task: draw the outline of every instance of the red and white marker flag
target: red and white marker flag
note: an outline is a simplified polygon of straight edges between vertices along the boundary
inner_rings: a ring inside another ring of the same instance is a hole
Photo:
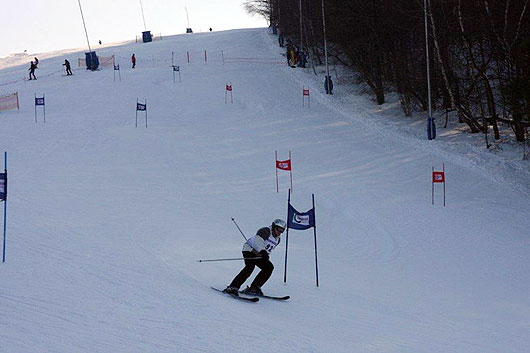
[[[445,167],[443,163],[442,166],[442,171],[435,171],[433,166],[432,169],[432,203],[434,206],[434,187],[435,183],[443,183],[443,187],[444,207],[446,206],[446,202],[445,181]]]
[[[226,84],[225,89],[225,104],[227,104],[228,98],[228,92],[230,95],[231,102],[233,105],[233,95],[232,86],[231,82],[230,82]]]
[[[275,153],[276,169],[275,167],[276,175],[276,180],[277,192],[279,192],[278,170],[278,169],[282,170],[289,171],[290,175],[291,190],[293,189],[292,172],[291,156],[291,152],[289,149],[289,159],[285,160],[282,161],[278,160],[278,155],[276,150]]]
[[[303,99],[303,107],[305,107],[305,100],[307,96],[307,100],[308,104],[307,105],[309,109],[310,107],[310,92],[308,88],[303,87],[303,93],[302,97]]]

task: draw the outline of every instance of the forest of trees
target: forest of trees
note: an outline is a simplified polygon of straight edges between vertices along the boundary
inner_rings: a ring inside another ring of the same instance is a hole
[[[493,133],[495,139],[500,139],[499,124],[508,124],[512,129],[517,141],[523,142],[528,137],[525,133],[530,123],[530,0],[426,0],[429,37],[432,99],[434,109],[455,110],[460,122],[467,124],[471,132]],[[370,88],[378,104],[384,104],[387,92],[398,92],[404,113],[409,116],[413,111],[426,111],[428,106],[426,65],[424,0],[247,0],[245,4],[247,11],[262,15],[287,38],[304,49],[317,65],[323,62],[323,33],[322,6],[325,10],[327,41],[330,45],[329,56],[355,71]]]

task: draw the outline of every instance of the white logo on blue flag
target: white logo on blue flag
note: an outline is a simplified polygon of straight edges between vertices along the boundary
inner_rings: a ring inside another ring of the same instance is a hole
[[[43,106],[45,105],[45,101],[44,97],[40,97],[42,98],[35,98],[35,105],[37,106],[41,105]]]
[[[306,212],[299,212],[290,204],[288,204],[288,228],[300,230],[304,230],[315,226],[315,215],[314,208]]]
[[[137,103],[137,110],[140,111],[146,111],[146,104]]]

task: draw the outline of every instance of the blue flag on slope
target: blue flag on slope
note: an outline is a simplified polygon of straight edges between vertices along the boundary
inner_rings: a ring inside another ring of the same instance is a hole
[[[288,228],[299,230],[304,230],[315,226],[315,212],[314,208],[313,208],[306,212],[298,212],[289,202],[288,207],[288,219],[287,224]]]

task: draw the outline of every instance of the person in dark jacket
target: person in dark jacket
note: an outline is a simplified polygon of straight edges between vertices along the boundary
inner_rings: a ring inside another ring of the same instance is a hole
[[[280,242],[280,237],[286,228],[286,222],[280,219],[275,219],[269,227],[260,228],[254,236],[249,238],[243,247],[242,252],[244,258],[245,266],[224,291],[229,294],[235,295],[239,295],[239,289],[244,282],[250,277],[256,266],[260,268],[261,270],[248,288],[244,289],[243,293],[251,295],[263,295],[261,288],[271,276],[273,271],[274,267],[269,259],[269,255]]]
[[[325,83],[324,82],[326,94],[334,94],[332,93],[333,89],[333,82],[330,76],[326,76]]]
[[[35,62],[33,61],[31,61],[31,64],[29,70],[28,68],[29,74],[29,80],[35,79],[36,81],[36,77],[34,73],[37,66]],[[32,77],[33,75],[33,79]]]
[[[65,68],[67,75],[72,75],[71,67],[69,62],[66,58],[64,64],[61,65],[65,66]]]
[[[136,63],[136,58],[134,52],[131,57],[132,67],[134,70]]]

